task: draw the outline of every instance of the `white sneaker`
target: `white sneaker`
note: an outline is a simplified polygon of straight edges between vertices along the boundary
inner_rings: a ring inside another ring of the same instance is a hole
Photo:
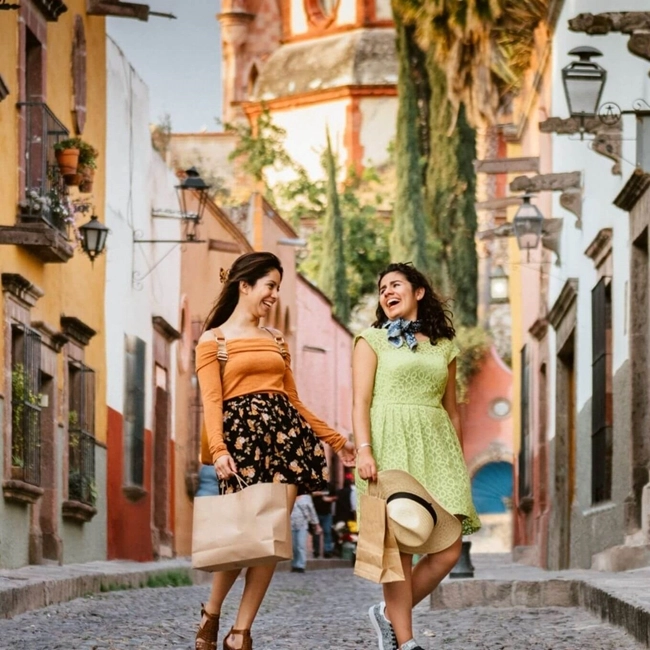
[[[370,607],[368,614],[371,622],[378,636],[378,646],[379,650],[399,650],[395,633],[391,624],[385,616],[385,601]]]

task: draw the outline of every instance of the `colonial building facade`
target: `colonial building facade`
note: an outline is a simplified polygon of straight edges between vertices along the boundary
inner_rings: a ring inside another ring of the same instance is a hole
[[[309,0],[225,0],[219,18],[222,29],[223,63],[223,101],[224,121],[233,121],[245,114],[253,120],[265,106],[271,111],[275,123],[287,130],[286,148],[289,154],[304,166],[312,177],[322,177],[320,155],[325,146],[328,128],[343,169],[387,162],[389,144],[395,133],[397,65],[391,7],[389,0],[369,0],[365,2]]]
[[[0,147],[3,171],[0,177],[0,274],[3,294],[0,303],[0,368],[0,567],[8,568],[45,562],[78,562],[106,558],[106,360],[104,314],[105,263],[101,257],[93,263],[78,248],[76,228],[93,214],[103,221],[105,188],[106,78],[104,17],[88,15],[85,0],[48,1],[26,0],[18,8],[0,12]],[[58,165],[55,155],[57,145],[72,137],[80,137],[97,152],[93,188],[81,187],[78,175]]]
[[[538,173],[509,177],[511,192],[538,192],[537,204],[545,218],[542,248],[520,255],[512,242],[514,264],[510,274],[513,311],[513,359],[515,363],[516,425],[519,432],[519,456],[515,508],[515,541],[520,557],[549,568],[590,567],[609,569],[629,568],[648,561],[648,431],[645,416],[648,399],[647,366],[648,281],[646,216],[643,159],[636,156],[637,126],[633,115],[623,115],[620,121],[569,118],[561,71],[572,60],[568,53],[577,46],[596,46],[604,56],[597,61],[608,71],[602,101],[615,101],[629,111],[638,99],[648,99],[645,80],[650,52],[644,40],[644,2],[628,0],[626,35],[616,34],[623,14],[611,13],[611,2],[568,0],[553,4],[554,12],[538,30],[536,52],[528,78],[532,80],[516,104],[504,127],[510,157],[533,157],[538,160]],[[605,24],[595,31],[594,25],[603,19]]]

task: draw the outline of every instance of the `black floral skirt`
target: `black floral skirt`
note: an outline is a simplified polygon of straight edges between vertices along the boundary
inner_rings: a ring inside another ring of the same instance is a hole
[[[223,435],[226,446],[236,465],[240,477],[249,485],[262,482],[279,482],[297,485],[300,494],[326,489],[329,477],[323,445],[284,394],[276,393],[255,393],[226,400],[223,404]],[[237,478],[220,481],[220,494],[231,493],[239,489]]]

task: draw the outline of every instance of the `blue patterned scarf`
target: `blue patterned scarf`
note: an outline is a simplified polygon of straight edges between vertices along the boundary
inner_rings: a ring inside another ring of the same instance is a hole
[[[393,346],[398,348],[402,346],[405,341],[410,350],[414,350],[417,346],[417,341],[415,334],[421,330],[421,320],[410,321],[399,318],[395,320],[388,320],[381,327],[388,330],[388,340]]]

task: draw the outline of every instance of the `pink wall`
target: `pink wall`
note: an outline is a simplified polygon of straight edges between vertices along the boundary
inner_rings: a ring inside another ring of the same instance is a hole
[[[352,432],[351,413],[352,380],[351,374],[352,334],[332,316],[331,302],[302,276],[298,276],[296,286],[297,324],[295,335],[295,350],[293,358],[293,368],[299,393],[304,404],[336,430],[345,435]]]

